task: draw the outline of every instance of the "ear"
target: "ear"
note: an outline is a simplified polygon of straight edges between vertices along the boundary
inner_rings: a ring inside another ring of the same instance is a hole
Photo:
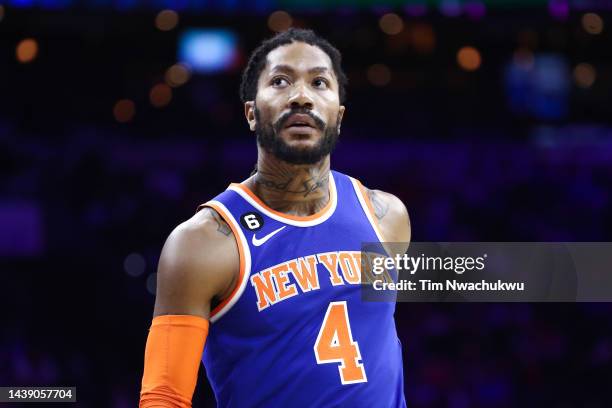
[[[338,115],[337,124],[337,128],[338,134],[340,133],[341,125],[345,110],[345,106],[344,105],[340,105]]]
[[[244,103],[244,111],[246,119],[249,125],[249,127],[251,131],[255,131],[256,127],[255,108],[255,102],[253,101],[248,101]]]

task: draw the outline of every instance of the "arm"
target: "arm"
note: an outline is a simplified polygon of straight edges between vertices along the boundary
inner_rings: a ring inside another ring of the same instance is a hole
[[[393,195],[379,190],[371,190],[366,188],[365,190],[374,210],[374,214],[380,230],[385,242],[394,242],[406,244],[399,247],[395,244],[392,249],[395,254],[403,255],[408,248],[411,238],[411,226],[409,216],[406,208],[400,199]]]
[[[401,246],[395,245],[390,248],[386,248],[388,253],[393,256],[398,255],[402,255],[406,253],[411,239],[411,225],[407,210],[402,202],[394,195],[377,190],[370,190],[366,189],[366,191],[371,203],[382,234],[386,242],[400,242],[406,244]],[[443,249],[436,243],[432,243],[425,246],[421,245],[417,248],[428,251],[428,253],[443,257],[447,255]],[[433,301],[440,301],[445,299],[449,300],[449,293],[445,291],[433,291],[423,297],[424,300]],[[430,275],[431,279],[437,282],[442,282],[449,277],[445,271],[439,271],[434,275]],[[458,295],[458,300],[462,297]]]
[[[210,304],[213,298],[221,299],[230,294],[236,281],[239,269],[239,258],[237,244],[230,228],[215,210],[205,207],[186,222],[180,225],[171,233],[162,250],[158,267],[157,288],[154,316],[173,314],[197,315],[208,320],[210,312]]]
[[[229,227],[213,209],[205,208],[173,231],[165,243],[159,262],[157,280],[157,293],[153,320],[147,341],[140,404],[140,408],[155,407],[190,407],[202,353],[207,333],[212,300],[222,300],[231,293],[239,270],[239,259],[237,245]]]

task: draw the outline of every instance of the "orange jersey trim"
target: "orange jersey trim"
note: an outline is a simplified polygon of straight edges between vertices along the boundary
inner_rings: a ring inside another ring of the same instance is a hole
[[[240,287],[245,274],[245,253],[239,233],[231,220],[230,216],[221,208],[217,205],[209,202],[202,205],[198,208],[209,207],[213,209],[221,216],[231,229],[237,244],[239,255],[239,275],[235,286],[229,296],[227,297],[211,311],[210,318],[214,317],[218,313],[235,297]]]
[[[372,204],[369,196],[366,191],[364,187],[359,180],[355,179],[355,180],[359,187],[362,196],[367,206],[372,221],[372,225],[376,231],[376,232],[380,238],[384,238],[382,231],[379,224]]]
[[[269,207],[246,186],[238,183],[232,183],[229,185],[238,188],[242,191],[247,194],[259,205],[267,211],[280,217],[295,221],[310,221],[315,220],[323,216],[328,212],[332,205],[332,194],[336,195],[335,184],[329,181],[329,199],[327,204],[320,210],[316,213],[308,216],[298,216],[280,212]],[[331,173],[329,177],[333,177]]]

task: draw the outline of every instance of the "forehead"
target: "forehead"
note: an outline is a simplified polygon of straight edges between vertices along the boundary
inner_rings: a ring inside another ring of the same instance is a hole
[[[284,65],[289,66],[295,70],[307,72],[309,69],[317,67],[326,67],[333,76],[333,69],[331,60],[327,54],[318,47],[301,42],[292,42],[292,43],[281,46],[274,49],[267,55],[265,71],[269,72],[277,66]]]

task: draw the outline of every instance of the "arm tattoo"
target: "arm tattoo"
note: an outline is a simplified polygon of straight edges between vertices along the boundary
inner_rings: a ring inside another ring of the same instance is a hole
[[[379,221],[380,220],[385,217],[389,209],[389,204],[381,199],[378,194],[373,191],[368,189],[367,193],[371,203],[374,209],[375,215]]]
[[[233,233],[228,225],[220,216],[216,211],[208,207],[203,209],[203,211],[207,211],[207,215],[210,215],[212,219],[216,222],[217,226],[217,231],[225,235],[225,236],[229,236]]]

